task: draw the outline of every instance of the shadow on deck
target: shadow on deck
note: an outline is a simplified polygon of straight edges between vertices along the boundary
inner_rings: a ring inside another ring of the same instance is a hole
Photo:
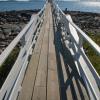
[[[80,100],[85,100],[89,99],[89,97],[84,83],[82,79],[79,75],[76,68],[73,58],[70,52],[63,41],[62,38],[60,26],[60,25],[59,23],[56,30],[54,26],[54,40],[56,55],[57,64],[58,76],[59,83],[60,97],[61,100],[65,100],[69,99],[73,100],[77,100],[82,99]]]

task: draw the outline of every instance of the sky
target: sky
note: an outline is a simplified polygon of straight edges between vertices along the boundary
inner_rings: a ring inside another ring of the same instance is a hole
[[[57,0],[60,1],[100,1],[100,0]],[[39,0],[0,0],[1,1],[41,1]]]
[[[1,0],[0,1],[37,1],[37,0]],[[79,0],[57,0],[60,1],[81,1]],[[42,0],[38,0],[39,1],[42,1]],[[43,1],[46,1],[44,0],[43,0]],[[85,1],[87,0],[83,0]]]

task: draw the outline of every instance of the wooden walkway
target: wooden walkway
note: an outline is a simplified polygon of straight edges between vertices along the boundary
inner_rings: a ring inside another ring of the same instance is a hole
[[[87,100],[89,99],[84,83],[81,78],[78,74],[76,68],[76,67],[73,62],[72,59],[71,55],[67,48],[65,47],[64,43],[61,38],[62,37],[60,33],[59,35],[60,28],[59,27],[53,26],[53,20],[52,15],[51,8],[50,4],[48,4],[45,11],[45,19],[42,26],[37,42],[32,55],[29,65],[26,71],[26,72],[22,85],[22,87],[17,99],[20,100]],[[56,27],[56,29],[54,28]]]

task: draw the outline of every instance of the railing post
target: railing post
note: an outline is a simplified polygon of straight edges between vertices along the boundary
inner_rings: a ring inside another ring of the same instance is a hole
[[[79,35],[79,47],[82,48],[83,46],[83,39],[82,34],[81,36],[79,32],[78,37]]]
[[[24,34],[20,41],[21,47],[24,47],[25,43],[26,43],[25,39],[25,35]]]

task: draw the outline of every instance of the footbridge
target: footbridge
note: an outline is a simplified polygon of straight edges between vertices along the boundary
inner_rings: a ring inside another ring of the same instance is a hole
[[[100,47],[88,36],[76,25],[74,23],[70,15],[65,15],[56,3],[51,1],[47,1],[42,10],[36,15],[32,15],[30,21],[18,35],[9,45],[2,53],[0,56],[0,65],[2,65],[5,61],[9,55],[18,43],[20,42],[21,45],[19,54],[14,64],[5,81],[0,90],[0,100],[90,100],[88,99],[95,100],[100,100],[100,78],[98,74],[91,63],[89,59],[86,55],[83,48],[83,41],[86,41],[100,57]]]

